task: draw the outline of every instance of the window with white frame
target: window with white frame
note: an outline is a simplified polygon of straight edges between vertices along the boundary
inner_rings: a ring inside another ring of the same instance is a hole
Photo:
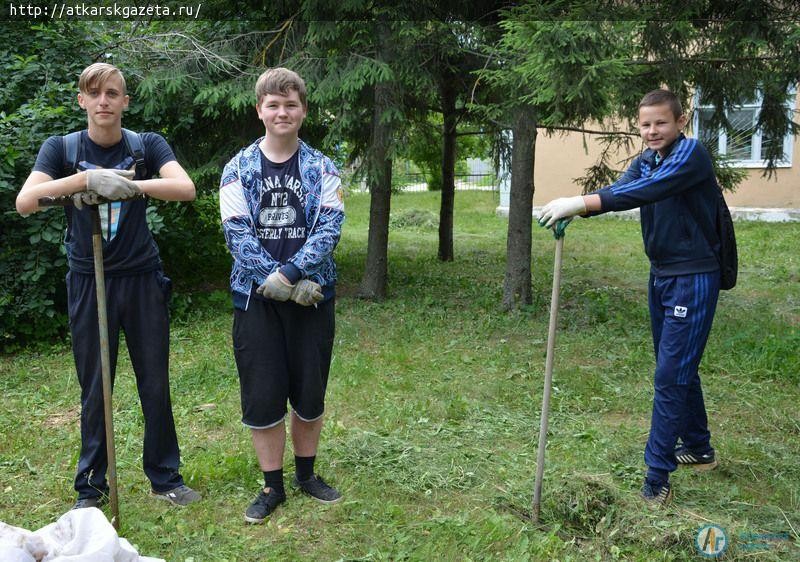
[[[780,138],[769,136],[760,129],[756,127],[762,102],[761,96],[759,92],[754,99],[726,112],[726,116],[732,127],[731,131],[721,127],[711,127],[710,122],[714,112],[714,106],[704,103],[699,94],[695,96],[695,108],[693,122],[693,127],[698,139],[711,149],[716,148],[719,154],[727,155],[732,161],[732,165],[742,167],[765,167],[767,149],[771,143],[782,143],[784,157],[776,163],[778,167],[791,167],[793,135],[787,134]],[[793,111],[796,92],[792,91],[787,97],[786,108],[788,114]]]

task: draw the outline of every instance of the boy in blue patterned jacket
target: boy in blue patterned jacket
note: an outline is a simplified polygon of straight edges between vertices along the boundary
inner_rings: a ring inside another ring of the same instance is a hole
[[[233,346],[240,382],[243,425],[248,426],[266,485],[245,512],[245,522],[260,523],[285,500],[282,465],[286,438],[285,423],[287,399],[291,406],[291,434],[295,457],[295,486],[321,503],[336,503],[342,496],[313,471],[323,419],[325,393],[332,354],[335,323],[334,303],[336,272],[333,256],[344,219],[341,184],[338,172],[331,160],[299,139],[298,132],[307,114],[306,88],[301,76],[283,67],[265,71],[256,83],[257,113],[265,128],[265,136],[239,152],[223,169],[220,191],[221,218],[226,242],[233,258],[231,286],[234,307]]]
[[[543,208],[539,224],[550,227],[558,220],[580,215],[619,211],[639,207],[645,251],[650,261],[649,304],[656,363],[654,379],[654,398],[650,432],[644,455],[648,469],[642,491],[643,499],[656,504],[667,504],[673,496],[668,476],[680,465],[707,471],[718,466],[712,446],[698,369],[711,328],[720,289],[719,246],[711,247],[703,232],[715,228],[719,191],[710,157],[699,141],[685,137],[681,131],[688,121],[678,98],[668,90],[654,90],[644,96],[639,105],[638,121],[641,136],[648,148],[636,158],[618,181],[589,195],[554,199]]]

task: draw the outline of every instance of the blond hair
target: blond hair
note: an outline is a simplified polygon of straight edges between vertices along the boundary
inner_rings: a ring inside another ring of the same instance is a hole
[[[275,95],[288,95],[290,90],[296,91],[303,107],[307,109],[307,92],[304,80],[295,72],[286,68],[280,67],[276,67],[267,70],[261,74],[256,83],[255,88],[257,103],[261,103],[263,97],[270,94]]]
[[[80,92],[84,93],[88,92],[91,87],[95,86],[99,86],[103,84],[111,77],[115,75],[120,78],[122,85],[122,93],[126,95],[126,81],[121,71],[113,65],[106,63],[94,63],[83,70],[79,78],[78,85]]]

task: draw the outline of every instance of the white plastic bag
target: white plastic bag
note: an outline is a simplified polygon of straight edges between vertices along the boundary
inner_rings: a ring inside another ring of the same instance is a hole
[[[102,512],[96,508],[85,508],[68,511],[55,522],[33,532],[0,522],[0,560],[12,562],[157,562],[162,559],[141,557],[128,541],[119,537]]]

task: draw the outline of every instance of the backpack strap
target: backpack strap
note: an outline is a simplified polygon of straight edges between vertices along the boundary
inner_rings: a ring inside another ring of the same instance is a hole
[[[123,138],[127,152],[135,159],[137,178],[141,179],[147,176],[144,147],[140,135],[130,130],[122,128]],[[63,136],[63,168],[66,175],[73,175],[77,170],[77,164],[79,160],[79,154],[81,146],[81,131],[76,131]]]
[[[77,166],[82,146],[80,130],[63,136],[62,135],[63,157],[63,172],[65,177],[77,173]],[[72,216],[73,208],[70,206],[65,206],[64,209],[68,225],[71,229],[72,221]]]
[[[122,131],[124,140],[128,153],[132,155],[136,164],[136,179],[143,179],[147,177],[147,172],[144,148],[141,138],[139,134],[128,129],[123,128]]]
[[[79,153],[81,146],[81,132],[79,131],[67,134],[62,137],[63,151],[63,168],[65,176],[74,174],[77,170],[77,164],[79,160]]]

